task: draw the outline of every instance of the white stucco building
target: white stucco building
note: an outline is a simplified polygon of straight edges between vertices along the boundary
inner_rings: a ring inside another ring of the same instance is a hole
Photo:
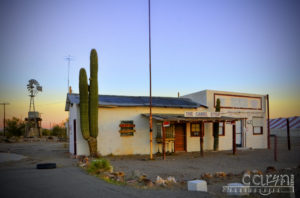
[[[177,98],[167,97],[153,97],[153,106],[152,110],[153,114],[153,153],[162,152],[162,140],[163,122],[168,121],[171,125],[164,128],[165,132],[166,152],[191,152],[200,150],[200,137],[203,133],[203,150],[213,150],[213,130],[212,123],[216,121],[220,122],[219,131],[219,150],[230,150],[234,147],[251,148],[267,148],[268,144],[267,110],[267,97],[264,95],[208,90],[204,90]],[[99,115],[98,121],[99,125],[98,146],[98,150],[101,155],[107,155],[111,154],[116,155],[149,154],[150,150],[149,135],[149,97],[123,96],[99,95]],[[66,104],[66,111],[69,111],[70,143],[70,153],[77,155],[89,155],[88,142],[83,139],[80,128],[79,94],[68,94]],[[221,100],[221,110],[220,114],[209,113],[215,111],[215,105],[218,98]]]

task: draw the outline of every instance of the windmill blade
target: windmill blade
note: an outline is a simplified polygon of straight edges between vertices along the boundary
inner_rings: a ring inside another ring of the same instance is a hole
[[[42,92],[42,86],[37,86],[37,90],[41,92]]]

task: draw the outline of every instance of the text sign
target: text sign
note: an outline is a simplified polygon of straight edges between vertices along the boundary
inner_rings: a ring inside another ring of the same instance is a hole
[[[198,111],[194,112],[185,112],[184,117],[220,117],[220,112],[203,112]]]

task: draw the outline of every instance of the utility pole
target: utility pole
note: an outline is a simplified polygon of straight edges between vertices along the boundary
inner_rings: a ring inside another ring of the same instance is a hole
[[[150,159],[153,159],[152,150],[152,132],[153,128],[152,123],[152,87],[151,83],[152,85],[151,77],[152,79],[151,72],[151,19],[150,0],[148,0],[148,16],[149,34],[149,72],[150,90],[149,105],[150,113],[149,117],[150,133]]]
[[[3,126],[3,134],[5,137],[5,106],[10,104],[8,103],[2,102],[4,103],[0,103],[0,105],[3,105],[4,109],[4,113]]]

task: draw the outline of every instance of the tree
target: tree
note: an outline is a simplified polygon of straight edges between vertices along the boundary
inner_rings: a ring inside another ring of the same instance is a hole
[[[7,119],[6,122],[6,129],[8,136],[23,136],[25,133],[25,122],[18,118],[14,117],[10,119]]]
[[[214,122],[213,124],[213,128],[214,144],[214,151],[217,151],[219,147],[219,122]],[[215,111],[218,112],[220,112],[220,99],[218,98],[216,102],[216,107]]]
[[[83,68],[80,69],[79,78],[79,82],[80,104],[80,115],[81,131],[84,139],[88,141],[90,153],[91,156],[97,156],[97,147],[98,125],[98,59],[96,50],[92,48],[90,56],[90,84],[88,87],[87,76],[85,69]]]

